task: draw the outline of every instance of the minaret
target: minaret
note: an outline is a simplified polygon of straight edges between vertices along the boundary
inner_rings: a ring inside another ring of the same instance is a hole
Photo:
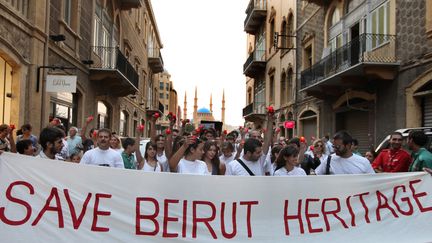
[[[185,90],[184,102],[183,115],[183,119],[187,119],[187,95]]]
[[[210,100],[210,112],[213,113],[212,106],[212,95],[211,93]]]
[[[193,115],[194,125],[197,121],[197,117],[198,119],[197,113],[198,107],[197,100],[198,102],[197,93],[197,87],[195,87],[195,91],[194,106],[194,111]]]
[[[227,127],[226,126],[225,121],[225,97],[224,90],[223,90],[222,105],[222,110],[221,108],[222,112],[222,118],[223,128]]]

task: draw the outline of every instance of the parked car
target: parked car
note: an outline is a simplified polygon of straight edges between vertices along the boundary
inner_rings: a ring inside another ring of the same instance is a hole
[[[408,136],[411,131],[416,130],[423,130],[428,137],[428,141],[425,147],[427,149],[432,152],[432,127],[420,127],[418,128],[405,128],[396,130],[396,132],[398,132],[402,133],[404,141],[403,142],[402,147],[407,151],[411,151],[408,149],[407,140]],[[377,154],[383,149],[385,149],[389,147],[389,143],[390,135],[388,135],[377,147],[375,150],[376,155]]]

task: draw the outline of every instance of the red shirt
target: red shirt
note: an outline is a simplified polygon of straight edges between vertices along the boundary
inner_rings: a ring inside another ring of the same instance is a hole
[[[407,172],[411,163],[411,156],[405,150],[401,149],[395,150],[389,149],[385,149],[380,152],[380,153],[374,161],[373,160],[372,167],[375,169],[379,169],[383,171],[381,172],[391,172],[389,173],[398,172]]]

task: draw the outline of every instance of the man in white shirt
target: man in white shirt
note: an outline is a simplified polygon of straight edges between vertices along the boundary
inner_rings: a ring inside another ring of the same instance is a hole
[[[365,158],[361,156],[352,153],[352,138],[348,132],[344,131],[341,131],[336,133],[333,139],[333,145],[335,154],[331,155],[331,158],[322,163],[316,168],[315,172],[317,175],[340,174],[373,174],[375,173],[369,161]],[[329,166],[327,164],[330,162]]]
[[[263,176],[269,174],[270,172],[267,167],[265,161],[266,155],[262,151],[262,144],[258,139],[250,138],[246,140],[243,148],[244,154],[239,160],[235,160],[228,164],[225,175],[242,176]]]
[[[104,128],[98,131],[97,137],[97,141],[98,147],[90,150],[85,153],[80,162],[80,164],[96,165],[103,166],[119,168],[124,168],[123,158],[122,160],[121,154],[110,148],[111,130]]]

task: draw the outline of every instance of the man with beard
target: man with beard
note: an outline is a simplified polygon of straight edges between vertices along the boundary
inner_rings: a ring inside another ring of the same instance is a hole
[[[122,160],[121,154],[110,148],[111,130],[104,128],[98,131],[97,136],[97,141],[98,147],[90,150],[85,153],[80,162],[80,164],[96,165],[110,167],[120,168],[124,168],[123,158]]]
[[[42,130],[39,137],[39,143],[41,144],[42,148],[38,156],[38,157],[42,158],[59,160],[56,156],[56,154],[60,152],[62,149],[64,145],[63,144],[63,133],[59,128],[55,127],[47,127]]]
[[[390,173],[399,172],[407,172],[409,168],[411,161],[410,155],[406,151],[401,148],[403,139],[403,135],[398,132],[394,132],[390,137],[389,144],[390,142],[390,149],[383,149],[373,162],[372,166],[377,173],[386,172]]]
[[[335,153],[334,155],[329,156],[326,162],[322,163],[317,167],[315,171],[317,175],[342,174],[371,174],[375,173],[369,161],[365,158],[361,156],[352,153],[352,137],[347,131],[341,131],[336,133],[333,139],[333,145]]]

